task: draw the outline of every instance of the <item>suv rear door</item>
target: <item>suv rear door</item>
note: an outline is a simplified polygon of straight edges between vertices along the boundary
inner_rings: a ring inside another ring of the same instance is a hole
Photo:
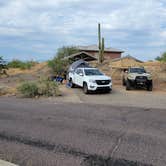
[[[83,80],[84,76],[83,69],[76,69],[75,76],[75,84],[77,84],[77,85],[82,87],[83,85]]]

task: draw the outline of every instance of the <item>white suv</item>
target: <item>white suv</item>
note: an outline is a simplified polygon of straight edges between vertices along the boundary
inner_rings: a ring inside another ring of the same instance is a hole
[[[107,90],[109,93],[112,89],[112,82],[111,77],[109,77],[105,75],[96,68],[84,67],[86,68],[76,68],[75,71],[69,72],[68,78],[71,84],[71,87],[74,87],[76,85],[82,87],[85,94],[86,94],[90,91],[103,90]]]

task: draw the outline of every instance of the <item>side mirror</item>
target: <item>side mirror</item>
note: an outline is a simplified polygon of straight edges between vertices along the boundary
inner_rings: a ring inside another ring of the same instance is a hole
[[[83,73],[79,73],[79,76],[83,76]]]

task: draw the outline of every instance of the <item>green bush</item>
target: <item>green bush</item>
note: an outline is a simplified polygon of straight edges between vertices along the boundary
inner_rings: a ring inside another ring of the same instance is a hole
[[[55,58],[52,60],[48,61],[48,65],[51,69],[53,74],[54,73],[55,74],[60,75],[66,71],[67,70],[68,62],[68,61],[60,59],[61,58]]]
[[[43,79],[39,80],[37,84],[38,86],[38,94],[41,96],[48,96],[46,97],[53,96],[57,96],[61,95],[59,89],[58,84],[55,82],[51,81],[48,79]]]
[[[9,68],[19,68],[23,70],[25,69],[29,69],[35,65],[37,63],[33,61],[28,61],[24,62],[19,60],[14,60],[8,63],[8,65]]]
[[[52,60],[48,61],[48,66],[51,68],[52,72],[52,73],[56,74],[61,75],[66,71],[67,71],[68,66],[71,62],[69,60],[65,60],[64,58],[69,56],[75,53],[79,52],[79,51],[76,47],[70,46],[72,47],[63,47],[59,48],[57,52],[55,57]]]
[[[38,96],[38,88],[36,83],[34,82],[24,82],[26,83],[22,83],[18,88],[18,90],[23,96],[24,97],[31,97],[29,98],[33,97]]]
[[[162,55],[157,57],[156,60],[163,62],[166,62],[166,53],[165,51]]]
[[[61,58],[59,59],[64,59],[62,58],[67,57],[71,55],[79,52],[79,51],[76,47],[72,46],[64,46],[62,47],[57,50],[56,57]]]
[[[55,82],[51,81],[48,79],[41,79],[41,80],[34,82],[26,82],[22,84],[17,88],[19,93],[24,97],[30,97],[32,98],[38,96],[38,97],[41,96],[48,96],[46,97],[53,96],[60,96],[61,94],[59,90],[58,84]]]
[[[3,74],[4,75],[8,76],[7,71],[8,68],[7,65],[2,56],[0,56],[0,78]]]

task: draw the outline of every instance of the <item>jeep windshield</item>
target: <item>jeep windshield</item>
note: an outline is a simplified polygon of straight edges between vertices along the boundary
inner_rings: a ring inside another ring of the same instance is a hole
[[[130,68],[130,73],[146,73],[145,69],[141,68]]]
[[[84,69],[85,75],[90,76],[99,75],[103,75],[103,73],[102,73],[97,69]]]

